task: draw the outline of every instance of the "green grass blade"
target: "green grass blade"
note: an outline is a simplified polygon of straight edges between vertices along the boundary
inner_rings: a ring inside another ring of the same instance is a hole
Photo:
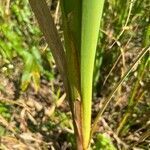
[[[81,86],[82,106],[82,123],[83,143],[85,149],[86,149],[89,143],[90,134],[91,122],[91,112],[92,94],[92,90],[93,72],[94,64],[96,48],[97,46],[98,36],[99,32],[100,22],[102,14],[104,2],[104,0],[83,0],[82,3],[82,22],[81,41]]]
[[[80,56],[81,40],[81,18],[82,14],[81,10],[82,4],[81,0],[61,0],[61,8],[63,16],[63,20],[66,24],[67,23],[68,28],[67,30],[69,30],[69,34],[71,34],[73,39],[74,45],[75,45],[78,52],[78,56]],[[65,28],[64,30],[66,30],[66,27]]]
[[[64,39],[65,43],[66,56],[67,68],[67,72],[66,74],[68,78],[70,94],[70,100],[73,104],[73,106],[74,106],[72,115],[74,124],[74,128],[76,139],[76,143],[77,149],[81,149],[82,145],[81,120],[81,109],[80,82],[80,51],[81,45],[80,47],[81,41],[81,1],[79,0],[60,0],[62,15]]]
[[[70,86],[72,100],[80,99],[80,69],[79,60],[80,42],[81,41],[80,38],[81,34],[80,31],[81,15],[79,15],[81,10],[81,5],[80,0],[71,0],[69,1],[65,0],[61,0],[61,8],[62,12],[63,24],[64,37],[66,54],[67,67],[68,71],[67,74],[69,82],[69,86]]]

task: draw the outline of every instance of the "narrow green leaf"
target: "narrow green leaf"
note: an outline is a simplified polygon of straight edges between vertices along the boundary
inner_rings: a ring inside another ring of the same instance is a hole
[[[84,148],[86,149],[89,143],[90,134],[91,124],[91,114],[92,94],[92,89],[93,73],[94,63],[96,50],[98,38],[100,23],[103,9],[104,1],[105,0],[83,0],[82,3],[82,22],[81,49],[81,84],[82,104],[82,124],[84,144]]]
[[[81,39],[81,18],[82,14],[81,13],[81,7],[82,5],[81,0],[62,0],[60,1],[62,14],[63,25],[64,37],[66,54],[67,68],[68,69],[66,74],[68,77],[69,87],[70,93],[70,97],[73,107],[74,107],[72,112],[74,127],[76,136],[77,146],[78,147],[82,147],[81,122],[81,104],[80,85],[80,59]]]
[[[81,3],[79,3],[79,0],[75,1],[75,0],[68,1],[64,0],[61,0],[61,7],[63,19],[63,26],[65,42],[66,57],[67,65],[68,72],[67,73],[70,88],[71,92],[71,96],[72,100],[80,99],[79,92],[80,94],[80,69],[79,60],[80,45],[81,39],[80,41],[81,33],[81,26],[80,28],[81,20],[81,15],[79,15],[79,14],[81,7]]]
[[[64,30],[69,30],[69,34],[68,37],[71,33],[71,35],[73,39],[74,45],[75,45],[78,52],[78,56],[80,56],[81,40],[81,20],[82,14],[81,10],[82,4],[82,0],[61,0],[61,8],[63,15],[63,22],[65,22],[67,24],[68,28],[66,29],[66,26]]]

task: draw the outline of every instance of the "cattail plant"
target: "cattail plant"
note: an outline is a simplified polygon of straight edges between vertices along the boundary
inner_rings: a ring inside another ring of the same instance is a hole
[[[88,150],[90,147],[90,142],[91,138],[96,126],[99,119],[109,103],[113,95],[117,90],[120,85],[133,68],[136,62],[143,57],[145,53],[150,49],[148,48],[143,50],[135,62],[116,86],[108,98],[104,103],[104,107],[100,111],[94,121],[91,130],[91,115],[92,93],[92,89],[93,73],[95,57],[96,50],[98,38],[100,24],[103,10],[104,0],[60,0],[62,19],[64,38],[64,46],[59,37],[57,30],[50,12],[45,0],[29,0],[30,4],[37,19],[41,29],[51,50],[53,56],[55,60],[57,66],[62,78],[70,107],[72,114],[72,118],[73,122],[77,148],[75,149],[82,150]]]
[[[94,65],[95,54],[96,50],[99,31],[100,22],[103,8],[104,0],[92,0],[94,1],[86,0],[60,0],[62,14],[64,37],[65,44],[64,49],[61,42],[49,10],[45,0],[30,0],[31,6],[39,23],[41,29],[48,43],[51,50],[57,66],[62,76],[64,84],[71,110],[73,119],[74,127],[77,143],[77,149],[88,149],[90,144],[91,115],[92,90],[93,71]]]

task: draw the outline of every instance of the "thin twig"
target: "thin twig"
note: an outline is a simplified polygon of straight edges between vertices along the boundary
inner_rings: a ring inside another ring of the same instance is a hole
[[[118,63],[121,57],[121,53],[115,62],[113,66],[106,77],[103,83],[103,87],[104,86],[110,75]]]

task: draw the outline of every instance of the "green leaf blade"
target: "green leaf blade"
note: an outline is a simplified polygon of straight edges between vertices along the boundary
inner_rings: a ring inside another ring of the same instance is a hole
[[[92,94],[92,89],[93,73],[94,63],[96,50],[98,38],[100,24],[100,20],[101,20],[104,2],[104,0],[92,0],[94,1],[87,0],[83,0],[82,7],[82,22],[81,49],[81,86],[82,100],[83,110],[82,114],[83,118],[82,117],[82,122],[83,128],[82,126],[83,131],[84,141],[84,147],[87,147],[87,143],[89,143],[90,134],[91,114]]]

